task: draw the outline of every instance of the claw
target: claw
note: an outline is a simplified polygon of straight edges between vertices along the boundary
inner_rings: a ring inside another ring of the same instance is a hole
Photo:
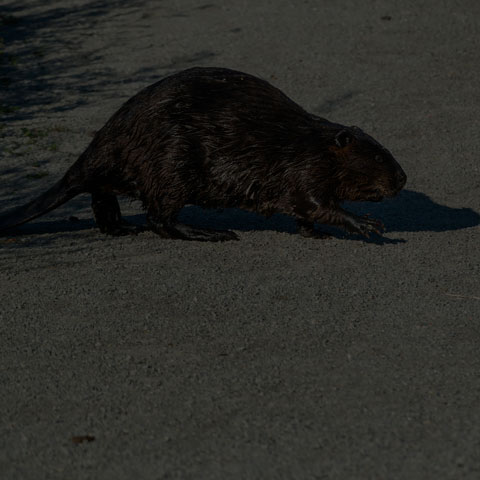
[[[360,217],[355,217],[353,222],[350,225],[352,231],[360,234],[367,238],[370,238],[370,234],[373,232],[379,235],[381,235],[384,230],[384,227],[382,222],[378,220],[370,218],[368,213],[367,215]]]

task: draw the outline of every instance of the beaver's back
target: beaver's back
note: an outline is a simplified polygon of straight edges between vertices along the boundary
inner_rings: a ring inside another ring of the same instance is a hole
[[[146,88],[126,102],[105,126],[122,131],[141,122],[159,128],[176,125],[202,132],[212,130],[218,135],[239,134],[243,131],[251,133],[260,132],[271,136],[273,132],[280,132],[289,136],[312,126],[312,116],[278,89],[267,82],[251,75],[223,68],[202,68],[196,67],[170,76]]]
[[[153,177],[157,185],[166,185],[175,175],[183,178],[197,176],[197,186],[205,186],[201,179],[221,177],[223,183],[222,190],[229,189],[230,180],[263,176],[276,166],[280,167],[284,158],[291,160],[295,151],[299,155],[310,133],[315,132],[317,120],[275,87],[265,81],[248,74],[221,68],[193,68],[165,78],[143,90],[129,100],[117,111],[97,134],[88,149],[87,158],[88,168],[97,175],[98,171],[108,172],[109,177],[121,176],[123,190],[130,190],[128,183],[145,184]]]

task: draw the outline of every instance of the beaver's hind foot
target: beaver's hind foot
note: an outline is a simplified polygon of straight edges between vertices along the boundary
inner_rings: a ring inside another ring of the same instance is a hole
[[[144,230],[144,227],[131,224],[122,218],[119,205],[115,195],[102,192],[92,192],[92,207],[96,223],[102,233],[114,236],[135,235]]]

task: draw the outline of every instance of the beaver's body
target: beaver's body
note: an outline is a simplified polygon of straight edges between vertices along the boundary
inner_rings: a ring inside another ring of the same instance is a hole
[[[234,232],[199,229],[176,223],[177,212],[188,203],[208,207],[235,207],[254,211],[267,215],[278,212],[296,216],[303,234],[312,234],[314,222],[331,224],[364,234],[380,229],[378,222],[345,212],[340,206],[343,200],[378,201],[399,192],[407,180],[404,172],[388,151],[357,127],[344,127],[308,113],[273,86],[251,75],[220,68],[193,68],[168,77],[146,88],[126,102],[98,132],[86,150],[53,188],[30,203],[0,216],[0,231],[22,224],[55,208],[76,195],[85,192],[92,193],[92,205],[96,221],[102,232],[113,234],[128,232],[132,229],[122,221],[116,195],[123,194],[141,200],[147,212],[148,223],[152,230],[164,237],[198,240],[225,240],[235,238]]]

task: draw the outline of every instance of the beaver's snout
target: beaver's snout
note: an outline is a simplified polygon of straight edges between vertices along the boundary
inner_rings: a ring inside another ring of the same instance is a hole
[[[407,177],[404,171],[400,168],[396,172],[395,176],[396,184],[396,190],[395,194],[397,194],[402,190],[406,183],[407,179]]]
[[[407,177],[405,173],[401,168],[400,170],[396,172],[396,176],[398,188],[401,189],[403,188],[406,183]]]

